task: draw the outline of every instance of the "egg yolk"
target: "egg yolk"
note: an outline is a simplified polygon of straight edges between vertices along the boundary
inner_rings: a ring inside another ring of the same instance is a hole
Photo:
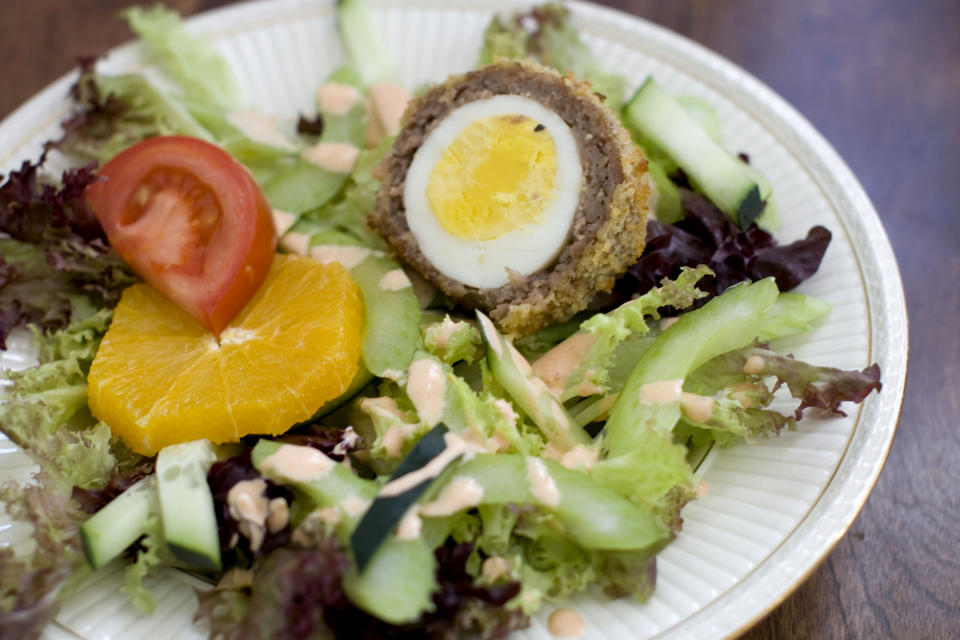
[[[542,222],[544,212],[554,193],[554,181],[557,168],[557,153],[554,141],[548,130],[534,120],[521,115],[502,115],[477,120],[463,129],[445,150],[431,173],[427,187],[427,198],[433,214],[444,229],[454,236],[472,240],[492,240],[526,224]]]

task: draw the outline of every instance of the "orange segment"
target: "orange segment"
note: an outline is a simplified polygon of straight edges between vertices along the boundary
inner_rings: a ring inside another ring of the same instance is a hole
[[[233,441],[247,434],[280,434],[311,415],[325,403],[344,392],[359,368],[363,308],[359,289],[347,271],[337,263],[321,264],[307,258],[278,255],[263,285],[237,318],[217,338],[196,321],[145,283],[126,289],[88,375],[90,410],[133,450],[148,456],[171,444],[202,438],[217,442]]]

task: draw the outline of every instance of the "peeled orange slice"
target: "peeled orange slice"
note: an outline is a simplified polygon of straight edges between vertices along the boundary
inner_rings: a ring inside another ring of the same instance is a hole
[[[360,291],[348,272],[337,263],[321,264],[308,258],[277,256],[263,285],[241,313],[216,337],[192,317],[144,283],[125,290],[88,375],[89,405],[94,416],[103,421],[134,451],[148,456],[171,444],[204,438],[216,443],[232,441],[249,434],[280,434],[311,415],[326,402],[345,391],[359,368],[363,307]]]

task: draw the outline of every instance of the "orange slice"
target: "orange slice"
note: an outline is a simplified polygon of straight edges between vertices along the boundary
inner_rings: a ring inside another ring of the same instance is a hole
[[[344,393],[359,368],[363,307],[360,291],[348,272],[337,263],[321,264],[307,258],[278,256],[257,295],[217,338],[189,315],[146,284],[135,285],[125,290],[88,375],[89,405],[94,416],[103,421],[133,450],[147,456],[170,444],[205,438],[217,443],[232,441],[249,434],[279,434],[309,417],[326,402]]]

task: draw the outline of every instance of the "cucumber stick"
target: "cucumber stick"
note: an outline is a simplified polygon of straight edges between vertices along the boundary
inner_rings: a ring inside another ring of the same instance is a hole
[[[760,187],[749,167],[718,144],[676,99],[661,88],[652,78],[648,78],[625,107],[625,121],[643,139],[649,140],[680,166],[699,189],[723,211],[745,229],[760,216],[764,209],[764,202]]]
[[[83,523],[80,528],[81,537],[87,559],[92,568],[98,569],[120,555],[141,536],[146,532],[149,518],[156,513],[158,509],[155,476],[151,475],[141,479]]]
[[[350,600],[360,608],[390,623],[401,624],[416,621],[432,604],[431,595],[436,586],[434,573],[435,561],[432,551],[421,537],[401,539],[391,535],[378,549],[363,572],[358,572],[354,566],[345,577],[344,588]],[[319,507],[337,507],[342,516],[334,531],[346,545],[362,514],[347,508],[348,501],[372,501],[380,487],[375,482],[358,477],[344,465],[334,463],[320,480],[300,481],[284,474],[285,469],[274,469],[263,463],[281,448],[294,446],[261,439],[252,451],[252,462],[259,471],[276,482],[292,486]]]
[[[552,460],[541,458],[530,459],[516,454],[479,454],[443,476],[447,482],[436,482],[424,498],[425,502],[435,498],[453,478],[469,477],[483,488],[480,505],[494,504],[543,505],[535,495],[530,482],[530,460],[538,460],[556,488],[556,504],[546,506],[577,543],[588,549],[637,550],[648,548],[668,538],[671,534],[661,523],[642,508],[631,502],[617,491],[597,484],[586,473],[569,469]]]
[[[375,375],[393,377],[398,372],[405,372],[409,366],[416,350],[423,346],[419,329],[420,313],[419,302],[410,285],[397,288],[390,283],[391,276],[397,276],[397,280],[409,282],[397,262],[387,256],[371,254],[349,270],[360,288],[364,301],[364,328],[361,352],[364,366]]]
[[[587,433],[573,421],[558,399],[551,393],[541,379],[537,377],[526,360],[509,341],[499,334],[489,318],[478,311],[477,316],[491,373],[518,405],[546,436],[548,440],[564,452],[578,444],[587,444],[592,440]]]
[[[158,455],[156,465],[157,484],[162,518],[164,537],[169,548],[179,560],[190,566],[206,570],[217,570],[221,568],[220,548],[217,523],[212,495],[206,480],[208,470],[216,459],[216,454],[210,442],[205,439],[165,447]]]
[[[605,428],[604,446],[612,457],[630,453],[640,441],[639,436],[646,432],[668,433],[681,416],[680,397],[664,401],[644,401],[644,385],[683,379],[707,361],[723,353],[750,345],[759,335],[768,311],[773,307],[779,294],[772,277],[757,282],[735,285],[700,308],[683,315],[659,335],[641,356],[612,407]]]

